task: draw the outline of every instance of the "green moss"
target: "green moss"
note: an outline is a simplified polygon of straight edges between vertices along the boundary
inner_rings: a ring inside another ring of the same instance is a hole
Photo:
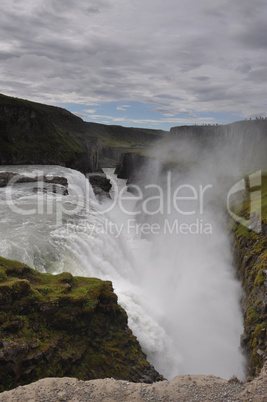
[[[6,272],[0,272],[0,282],[5,281],[6,281],[7,277],[8,276],[4,273]]]
[[[264,271],[262,268],[258,273],[254,283],[255,286],[262,286],[260,285],[264,284]]]
[[[257,323],[259,318],[259,315],[251,306],[248,310],[246,318],[246,324],[250,325],[251,324]]]

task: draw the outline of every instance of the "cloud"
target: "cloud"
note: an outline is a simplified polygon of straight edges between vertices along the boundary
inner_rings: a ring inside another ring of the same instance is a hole
[[[195,0],[154,0],[126,2],[122,0],[81,0],[37,1],[26,0],[22,3],[15,0],[2,0],[0,8],[0,85],[3,93],[47,103],[81,103],[86,105],[110,101],[127,102],[118,106],[117,110],[125,111],[129,101],[150,102],[157,107],[163,104],[162,113],[170,117],[180,109],[188,113],[221,112],[233,112],[246,116],[262,110],[266,97],[267,83],[263,69],[267,65],[266,36],[267,3],[262,0],[235,2],[228,0],[206,0],[202,2]],[[244,92],[247,98],[244,102]]]
[[[94,109],[87,109],[83,111],[87,113],[89,114],[93,114],[97,111]]]
[[[152,124],[156,126],[165,125],[166,123],[171,125],[194,124],[208,124],[212,125],[218,123],[215,119],[211,117],[203,117],[189,116],[189,118],[171,117],[166,116],[165,118],[157,119],[145,119],[147,118],[140,119],[121,117],[116,117],[109,115],[101,115],[95,114],[97,115],[90,115],[90,119],[100,121],[101,123],[108,122],[108,124],[119,123],[122,125],[131,125],[131,123],[141,126],[147,126]]]
[[[125,109],[132,107],[129,105],[122,105],[124,106],[120,106],[116,107],[116,110],[123,111],[127,110]]]
[[[242,25],[238,25],[233,29],[232,34],[233,38],[237,39],[245,48],[249,47],[252,49],[265,49],[266,51],[267,45],[267,30],[266,19],[262,19],[262,17],[258,17],[257,21],[251,21],[246,24],[246,26]]]

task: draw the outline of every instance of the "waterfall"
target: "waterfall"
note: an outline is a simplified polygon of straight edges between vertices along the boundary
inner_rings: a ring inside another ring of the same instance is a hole
[[[129,319],[129,325],[138,339],[149,360],[161,374],[170,379],[179,374],[212,374],[227,378],[235,375],[244,378],[244,359],[239,350],[239,339],[242,332],[242,319],[239,307],[240,286],[234,278],[229,251],[229,240],[215,214],[211,212],[209,218],[213,225],[215,236],[175,236],[172,232],[146,238],[140,234],[135,208],[135,197],[125,192],[128,214],[122,213],[116,198],[125,185],[125,181],[118,180],[110,169],[105,170],[113,182],[113,189],[117,189],[111,200],[99,204],[94,195],[87,179],[79,172],[57,166],[10,166],[1,167],[1,171],[9,171],[35,175],[40,174],[64,176],[69,180],[69,195],[34,193],[31,184],[16,184],[10,189],[0,188],[0,255],[6,258],[19,260],[42,272],[59,273],[67,271],[75,275],[97,277],[106,280],[111,280],[120,304],[126,309]]]

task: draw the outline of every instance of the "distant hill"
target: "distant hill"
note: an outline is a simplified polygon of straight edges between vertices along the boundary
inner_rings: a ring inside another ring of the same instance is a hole
[[[7,96],[0,94],[0,164],[57,164],[77,169],[83,172],[93,172],[104,166],[115,166],[122,151],[129,148],[142,149],[155,140],[162,137],[164,132],[160,130],[129,128],[118,126],[110,126],[94,123],[85,122],[80,118],[62,108],[42,104]]]
[[[255,137],[261,136],[266,138],[267,130],[267,119],[263,119],[248,120],[244,120],[224,125],[204,125],[178,126],[170,128],[170,135],[177,138],[185,138],[205,139],[209,141],[213,140],[217,141],[219,137],[224,139],[226,138],[230,139],[234,137],[242,137],[248,139]]]

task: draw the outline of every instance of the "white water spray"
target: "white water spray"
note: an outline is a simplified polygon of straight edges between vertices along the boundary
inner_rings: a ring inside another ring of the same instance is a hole
[[[12,189],[16,205],[25,210],[34,208],[41,197],[45,206],[43,214],[24,215],[12,212],[6,202],[6,189],[0,189],[0,255],[24,262],[43,272],[59,273],[67,270],[75,275],[93,276],[112,281],[120,303],[127,311],[129,318],[129,325],[139,340],[150,361],[160,373],[170,379],[179,374],[212,374],[227,378],[236,375],[242,378],[244,374],[244,359],[239,350],[239,339],[242,332],[242,319],[239,307],[240,286],[234,278],[230,249],[229,239],[217,214],[211,210],[205,218],[212,224],[213,233],[209,236],[179,235],[170,232],[162,233],[165,214],[157,218],[161,231],[147,240],[140,236],[140,231],[136,230],[135,217],[122,214],[117,202],[107,215],[105,211],[112,200],[99,206],[86,179],[79,172],[55,166],[41,167],[16,167],[20,174],[41,169],[43,173],[67,176],[69,183],[69,196],[61,196],[54,194],[33,194],[32,189],[24,185],[18,185]],[[61,205],[62,222],[57,221],[57,209]],[[134,201],[128,200],[127,209],[133,211]],[[189,226],[192,222],[191,217],[187,215],[186,222]],[[0,169],[15,171],[15,166]],[[170,215],[170,223],[175,222],[175,216]],[[114,230],[121,227],[120,235]],[[191,185],[196,185],[197,181],[193,181]],[[112,174],[113,180],[118,181]]]

